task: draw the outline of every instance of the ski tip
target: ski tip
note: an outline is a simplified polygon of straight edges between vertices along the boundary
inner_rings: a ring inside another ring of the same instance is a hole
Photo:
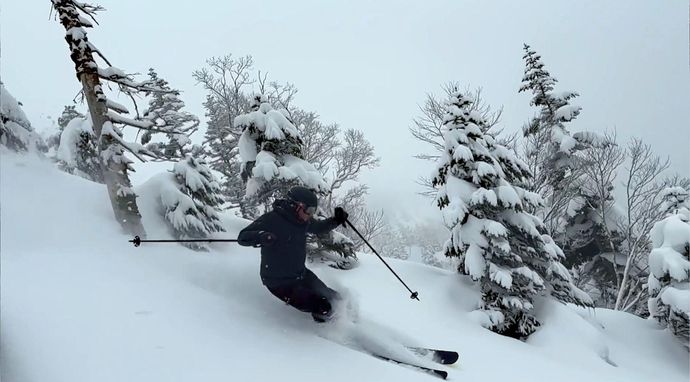
[[[459,359],[459,355],[457,352],[445,351],[436,351],[433,358],[435,362],[437,362],[446,365],[450,365],[456,363]]]
[[[445,380],[447,379],[448,375],[449,374],[445,371],[439,370],[433,370],[433,373],[437,376]]]

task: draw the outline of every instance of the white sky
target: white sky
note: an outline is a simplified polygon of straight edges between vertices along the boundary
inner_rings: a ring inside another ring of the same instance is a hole
[[[427,92],[438,92],[442,83],[453,80],[475,87],[483,86],[485,99],[495,107],[504,106],[502,125],[508,131],[516,131],[535,112],[529,105],[530,95],[517,93],[524,69],[522,44],[526,42],[541,54],[547,69],[559,80],[558,89],[579,91],[577,102],[584,110],[571,127],[571,131],[616,129],[622,142],[635,135],[650,143],[659,154],[669,154],[674,171],[690,176],[690,86],[687,0],[647,1],[375,1],[187,1],[183,2],[104,0],[99,3],[107,9],[98,19],[100,25],[88,35],[115,65],[129,72],[145,72],[152,66],[175,87],[181,89],[189,110],[203,118],[204,91],[192,80],[191,72],[202,67],[206,57],[253,54],[256,66],[277,81],[294,83],[299,89],[296,105],[320,113],[324,121],[362,130],[375,147],[383,165],[361,177],[371,188],[370,205],[385,208],[390,215],[409,217],[438,215],[430,201],[415,195],[420,189],[414,180],[433,171],[433,164],[418,161],[411,156],[422,150],[407,132]],[[0,5],[0,74],[8,90],[20,101],[33,124],[39,130],[51,125],[48,116],[56,118],[79,90],[61,24],[49,18],[50,0],[4,0]],[[149,172],[141,171],[134,178],[135,182],[145,179]]]

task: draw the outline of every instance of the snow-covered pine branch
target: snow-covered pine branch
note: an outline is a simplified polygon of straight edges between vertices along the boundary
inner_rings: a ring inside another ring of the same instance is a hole
[[[197,131],[200,122],[197,116],[182,110],[185,106],[177,91],[171,89],[167,81],[159,77],[152,67],[149,71],[149,82],[157,88],[166,90],[166,92],[154,92],[150,94],[149,108],[143,113],[143,120],[156,128],[149,128],[142,137],[141,142],[150,151],[155,155],[155,160],[164,161],[174,161],[184,158],[189,149],[188,145],[191,143],[190,136]],[[155,133],[165,133],[167,141],[150,142]]]

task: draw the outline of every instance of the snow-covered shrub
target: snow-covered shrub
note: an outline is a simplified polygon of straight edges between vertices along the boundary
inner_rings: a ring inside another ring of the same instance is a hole
[[[84,178],[95,182],[104,183],[102,171],[100,165],[96,143],[96,138],[92,129],[92,125],[90,117],[76,117],[67,123],[60,135],[59,144],[56,155],[58,167],[64,171]]]
[[[25,151],[34,151],[38,150],[44,145],[40,136],[35,132],[21,107],[21,104],[7,91],[4,85],[0,81],[0,143],[12,150],[20,152]]]
[[[655,319],[661,324],[669,328],[684,344],[690,350],[689,318],[690,314],[690,207],[688,203],[688,191],[679,187],[665,189],[663,196],[662,210],[668,214],[664,219],[656,223],[652,229],[650,236],[653,248],[649,256],[649,265],[650,273],[648,281],[648,289],[649,295],[648,306],[650,317]]]

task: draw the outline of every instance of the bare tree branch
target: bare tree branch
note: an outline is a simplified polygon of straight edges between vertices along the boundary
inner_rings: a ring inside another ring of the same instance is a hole
[[[624,235],[624,242],[626,246],[627,258],[622,277],[618,286],[618,294],[614,309],[620,310],[631,293],[637,292],[634,288],[635,279],[631,280],[633,268],[638,264],[639,257],[648,250],[648,235],[653,225],[660,217],[660,193],[666,186],[666,181],[659,179],[661,174],[670,167],[669,158],[663,159],[653,153],[651,146],[643,143],[640,139],[635,138],[628,144],[627,153],[630,163],[626,169],[624,184],[626,197],[625,202],[627,218],[619,223],[619,229]]]
[[[330,193],[328,205],[331,206],[331,199],[334,191],[342,187],[345,182],[357,180],[360,173],[364,168],[374,168],[380,163],[380,159],[375,156],[373,147],[364,137],[363,132],[352,129],[347,129],[344,134],[344,142],[340,149],[335,153],[335,173],[330,183]]]
[[[313,164],[320,173],[327,174],[331,163],[334,159],[333,153],[337,151],[341,144],[339,137],[340,131],[340,127],[336,124],[324,124],[319,120],[319,116],[313,112],[307,112],[300,109],[293,109],[290,117],[292,121],[299,129],[303,143],[302,148],[303,159]]]

